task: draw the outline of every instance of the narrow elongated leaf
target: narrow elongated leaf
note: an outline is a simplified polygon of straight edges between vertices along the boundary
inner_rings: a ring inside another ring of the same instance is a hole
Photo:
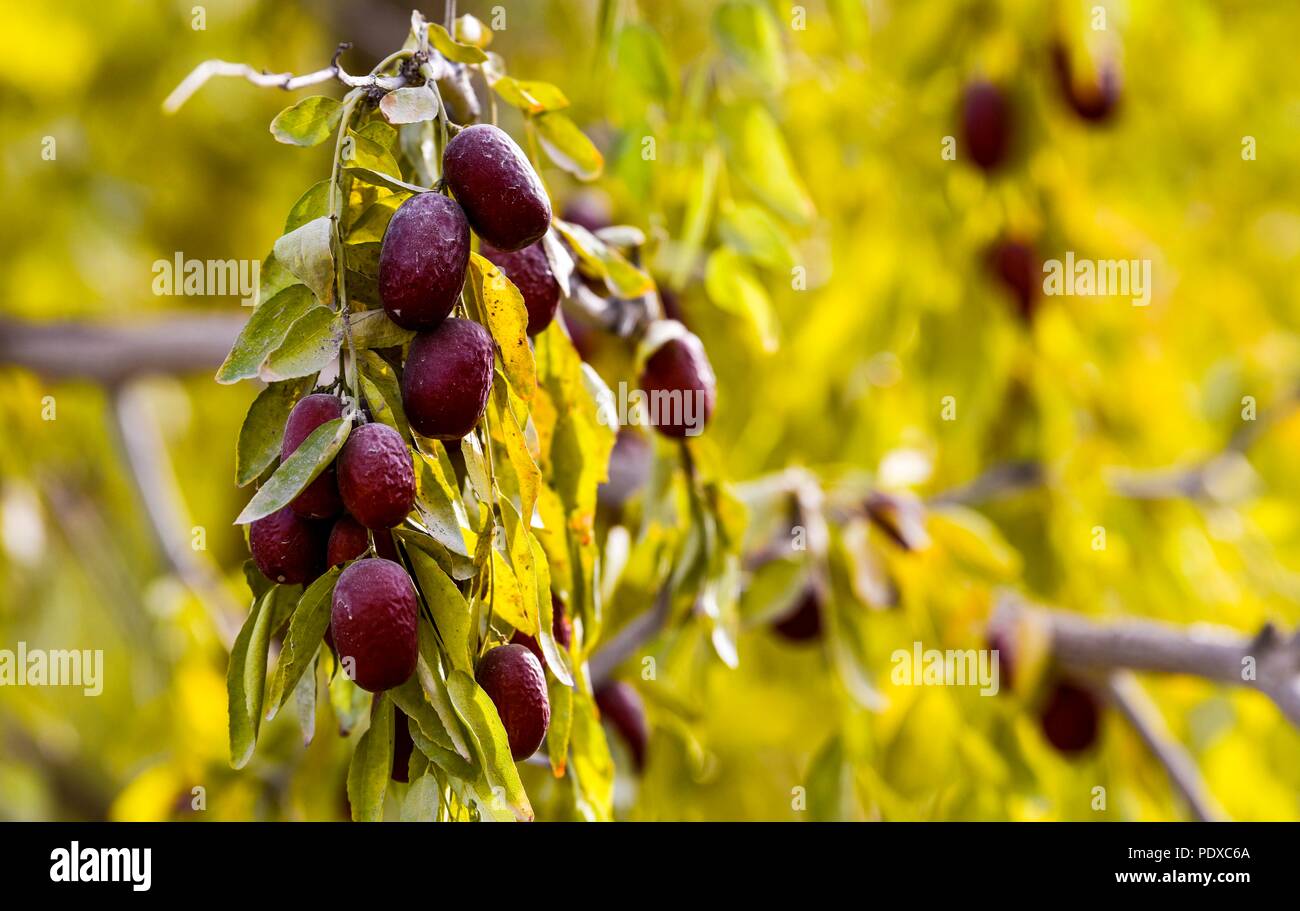
[[[562,777],[566,772],[573,717],[573,689],[556,680],[548,680],[548,697],[551,708],[551,719],[547,734],[546,745],[553,773],[557,778]]]
[[[344,673],[335,673],[329,683],[329,693],[330,703],[338,723],[340,736],[349,736],[352,730],[359,724],[371,702],[371,695],[359,687]]]
[[[534,114],[566,108],[571,103],[559,88],[547,82],[518,80],[508,76],[504,76],[492,81],[492,87],[505,102],[530,114]]]
[[[520,291],[501,270],[483,256],[473,252],[471,256],[471,286],[488,328],[501,350],[504,373],[518,396],[526,402],[531,399],[536,383],[536,370],[527,335],[528,313]]]
[[[274,252],[276,259],[311,290],[322,303],[329,304],[333,299],[333,286],[335,268],[332,247],[333,221],[327,214],[308,221],[277,239],[274,246]]]
[[[284,343],[267,357],[259,371],[259,376],[268,383],[317,373],[338,356],[343,336],[342,318],[328,307],[315,306],[294,323]]]
[[[385,693],[374,696],[370,726],[357,744],[348,773],[347,790],[353,821],[373,822],[382,820],[384,796],[391,773],[394,745],[394,705]]]
[[[531,821],[534,815],[512,757],[507,736],[494,704],[488,696],[469,674],[459,670],[453,670],[447,679],[448,689],[457,711],[467,722],[476,742],[488,782],[494,789],[501,788],[505,800],[520,821]]]
[[[389,172],[367,167],[353,166],[346,168],[347,173],[358,179],[375,186],[383,187],[396,192],[423,193],[432,192],[431,188],[415,185],[402,180]]]
[[[413,547],[407,549],[407,555],[421,591],[432,615],[444,651],[450,660],[453,669],[473,673],[472,654],[476,644],[470,640],[473,633],[469,606],[459,590],[431,557],[419,549]]]
[[[317,305],[313,296],[305,285],[295,284],[284,289],[259,305],[241,331],[225,361],[215,377],[218,383],[231,384],[243,379],[255,378],[265,358],[282,345],[296,321]]]
[[[436,23],[428,23],[428,37],[431,44],[447,59],[457,63],[474,64],[483,63],[488,59],[486,54],[481,48],[456,41],[443,26]]]
[[[561,113],[547,112],[535,116],[539,140],[547,154],[556,165],[583,181],[595,180],[603,172],[604,160],[599,150],[568,116]]]
[[[778,348],[777,321],[770,300],[763,285],[740,256],[728,248],[722,247],[710,254],[706,268],[705,287],[710,299],[716,306],[740,317],[757,337],[764,351],[771,352]]]
[[[270,479],[262,486],[237,519],[235,524],[248,524],[274,512],[285,506],[328,466],[346,440],[351,428],[351,420],[340,418],[319,426],[277,469]]]
[[[277,114],[270,126],[271,133],[278,142],[305,147],[315,146],[329,138],[340,125],[342,111],[340,102],[326,96],[308,96]]]
[[[272,720],[287,701],[302,676],[313,664],[329,623],[333,591],[342,569],[334,567],[314,581],[301,596],[291,617],[289,628],[280,657],[271,691],[270,705],[267,711],[267,721]]]
[[[295,688],[294,692],[296,712],[304,745],[310,745],[315,735],[317,692],[316,663],[314,657],[308,672],[303,674]]]
[[[761,85],[773,89],[780,88],[786,81],[786,67],[777,23],[769,10],[762,4],[746,0],[730,0],[718,7],[714,17],[714,29],[720,43],[730,58]]]
[[[231,765],[237,769],[245,766],[253,754],[260,725],[267,659],[271,631],[272,602],[276,595],[276,588],[271,588],[255,603],[233,645],[228,665],[227,682]]]
[[[236,482],[241,488],[256,479],[279,456],[285,423],[294,405],[314,383],[314,377],[304,377],[267,385],[252,403],[241,427],[236,452]]]

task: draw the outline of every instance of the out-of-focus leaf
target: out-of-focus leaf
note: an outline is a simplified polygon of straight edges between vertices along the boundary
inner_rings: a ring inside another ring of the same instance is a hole
[[[764,203],[789,222],[801,226],[807,224],[815,214],[813,205],[800,178],[778,126],[764,107],[758,103],[736,104],[719,112],[718,119],[724,140],[731,172],[740,178]]]
[[[773,352],[778,346],[777,321],[768,296],[762,284],[739,255],[729,248],[721,247],[710,254],[706,268],[705,287],[711,301],[717,306],[740,317],[757,336],[764,351]]]
[[[772,89],[780,88],[786,82],[786,70],[777,23],[765,5],[749,0],[730,0],[717,8],[714,17],[714,29],[720,43],[728,55],[733,60],[763,86]]]
[[[272,513],[285,506],[328,467],[348,437],[351,427],[351,420],[339,418],[322,425],[312,432],[307,438],[277,469],[270,479],[262,486],[240,514],[235,524],[248,524]]]
[[[305,147],[318,145],[333,135],[341,120],[342,106],[337,100],[324,96],[310,96],[299,101],[277,114],[270,126],[270,131],[278,142]]]
[[[472,64],[484,63],[487,59],[487,55],[482,49],[474,45],[459,42],[452,38],[444,27],[436,23],[428,23],[428,37],[431,44],[449,60],[459,63]]]
[[[561,113],[547,112],[535,116],[534,121],[537,128],[539,141],[549,157],[557,166],[583,181],[594,180],[601,175],[604,167],[604,158],[598,149],[570,118]]]
[[[773,270],[788,270],[795,261],[794,246],[787,231],[766,209],[753,203],[745,202],[736,205],[722,215],[718,226],[721,236],[735,250]]]
[[[617,76],[627,80],[649,99],[661,104],[667,103],[675,91],[673,71],[663,44],[656,32],[648,26],[639,23],[625,26],[619,32],[616,46]]]
[[[518,80],[508,76],[504,76],[493,81],[492,87],[505,102],[530,114],[559,110],[569,106],[569,100],[559,88],[547,82]]]

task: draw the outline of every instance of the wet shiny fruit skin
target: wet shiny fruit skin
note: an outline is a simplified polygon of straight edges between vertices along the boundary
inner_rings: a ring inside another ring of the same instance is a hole
[[[560,648],[567,651],[570,647],[572,639],[572,626],[565,612],[565,605],[553,591],[551,595],[553,612],[552,623],[552,634]],[[511,638],[511,643],[525,646],[537,659],[540,665],[545,669],[546,663],[539,643],[536,638],[520,631],[516,631]]]
[[[452,311],[463,287],[470,254],[469,222],[457,201],[437,193],[421,193],[410,198],[399,207],[387,226],[381,248],[378,267],[379,292],[386,312],[393,322],[404,328],[420,331],[431,330],[440,324]]]
[[[281,448],[281,462],[287,459],[318,427],[342,416],[343,408],[341,401],[334,395],[319,393],[306,396],[296,403],[286,422]],[[338,514],[342,506],[337,484],[335,467],[332,463],[289,504],[298,515],[305,518],[318,519],[330,518]]]
[[[328,524],[303,518],[287,506],[252,523],[249,532],[250,551],[259,570],[271,581],[284,584],[310,584],[325,570],[325,546]]]
[[[401,387],[404,410],[411,427],[424,436],[442,440],[459,440],[471,431],[484,411],[491,387],[495,357],[493,341],[485,329],[473,321],[449,318],[433,331],[417,335],[411,344],[403,373]]]
[[[785,615],[772,624],[775,632],[786,640],[798,643],[809,642],[820,638],[822,634],[822,607],[820,599],[812,589],[808,589],[801,597],[797,604]]]
[[[361,525],[371,529],[388,529],[401,523],[414,505],[416,490],[412,457],[400,433],[383,423],[371,422],[353,430],[338,456],[338,483],[344,506]]]
[[[1034,249],[1028,243],[1013,239],[1004,239],[996,244],[990,252],[990,264],[995,274],[1010,293],[1016,304],[1018,314],[1026,323],[1031,320],[1037,306],[1042,278],[1041,267]]]
[[[549,228],[551,217],[550,202],[540,181],[523,152],[507,133],[489,124],[478,124],[461,131],[448,144],[444,154],[444,176],[456,199],[463,208],[470,225],[481,238],[500,250],[515,251],[539,241]]]
[[[542,666],[526,647],[518,644],[507,644],[488,651],[479,662],[476,672],[476,680],[495,705],[507,735],[513,759],[520,762],[535,753],[544,741],[550,720],[550,709]]]
[[[716,401],[716,379],[702,344],[694,334],[688,334],[668,340],[652,353],[648,358],[640,379],[640,386],[653,403],[657,393],[682,393],[675,396],[659,395],[658,413],[651,412],[656,430],[665,436],[679,438],[700,433],[711,416]]]
[[[609,722],[627,746],[638,772],[644,770],[646,750],[649,734],[643,702],[638,692],[629,684],[619,681],[605,683],[594,695],[602,720]]]
[[[330,627],[340,661],[352,660],[352,677],[359,687],[370,692],[380,692],[404,683],[415,670],[418,651],[417,629],[418,605],[414,585],[404,569],[396,563],[382,558],[366,558],[355,562],[346,568],[339,577],[333,596]]]
[[[545,329],[553,320],[560,301],[560,288],[551,270],[550,264],[540,242],[516,251],[502,251],[485,243],[482,248],[483,255],[501,270],[521,292],[528,314],[527,334],[533,336]]]
[[[1067,755],[1075,755],[1085,751],[1095,744],[1098,736],[1100,723],[1100,705],[1096,697],[1090,690],[1067,681],[1058,681],[1048,696],[1040,714],[1040,725],[1046,740],[1059,751]]]
[[[1009,153],[1011,129],[1011,114],[1009,102],[1001,89],[988,82],[976,82],[967,87],[963,100],[961,121],[966,152],[974,163],[986,172],[994,170],[1004,163]]]
[[[366,528],[350,516],[345,515],[336,520],[329,536],[326,553],[327,566],[331,567],[343,564],[359,557],[370,547]],[[374,539],[378,556],[397,562],[398,556],[391,532],[384,530],[374,531]]]

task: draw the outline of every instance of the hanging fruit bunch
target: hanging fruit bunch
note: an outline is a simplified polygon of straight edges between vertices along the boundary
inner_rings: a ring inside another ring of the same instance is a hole
[[[322,684],[344,735],[370,715],[353,753],[347,789],[353,819],[382,819],[387,795],[413,819],[532,819],[533,813],[516,764],[542,752],[556,778],[568,777],[578,814],[598,820],[611,814],[613,768],[587,663],[599,637],[601,617],[594,516],[615,436],[608,387],[581,361],[557,312],[578,281],[604,281],[626,300],[649,301],[634,320],[607,321],[644,349],[646,386],[703,399],[692,428],[667,418],[658,429],[670,439],[698,433],[714,408],[714,377],[699,339],[659,314],[655,284],[631,259],[584,228],[557,220],[539,174],[538,147],[584,180],[600,174],[601,155],[562,112],[568,102],[556,86],[510,78],[500,57],[485,50],[492,33],[468,15],[440,27],[414,13],[408,43],[364,77],[348,76],[335,64],[329,73],[350,88],[342,100],[309,96],[277,115],[270,130],[279,142],[311,147],[335,138],[332,170],[295,203],[261,273],[259,303],[216,377],[223,384],[252,378],[267,384],[250,407],[237,444],[237,483],[257,490],[236,522],[248,527],[252,608],[232,652],[228,671],[232,764],[242,768],[253,755],[260,725],[293,701],[306,739],[313,737],[317,693]],[[528,153],[494,122],[498,97],[524,112]],[[484,122],[476,82],[483,86],[492,122]],[[271,643],[283,642],[271,671]]]

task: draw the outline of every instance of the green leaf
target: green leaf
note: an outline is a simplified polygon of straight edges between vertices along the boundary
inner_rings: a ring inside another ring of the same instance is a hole
[[[278,587],[270,589],[255,603],[233,645],[228,665],[227,682],[231,765],[237,769],[244,767],[253,754],[260,725],[268,651],[272,624],[273,603]]]
[[[432,192],[431,188],[417,185],[406,182],[388,172],[382,171],[372,168],[352,166],[345,169],[347,173],[358,179],[375,186],[380,186],[398,192],[423,193]],[[395,163],[393,171],[397,170]]]
[[[344,673],[335,673],[329,683],[329,693],[330,703],[338,723],[340,736],[347,737],[362,718],[371,701],[371,695],[359,687]]]
[[[369,310],[351,314],[349,320],[349,329],[354,347],[358,349],[366,349],[394,347],[403,345],[414,337],[414,331],[402,328],[392,321],[383,310]]]
[[[403,124],[434,120],[439,112],[438,98],[428,84],[415,87],[403,87],[388,93],[379,101],[379,108],[385,119],[392,124]]]
[[[440,789],[435,775],[431,772],[427,772],[411,783],[402,804],[400,817],[402,822],[431,822],[436,820],[440,802]]]
[[[618,297],[628,299],[639,297],[653,290],[655,286],[649,275],[631,264],[624,256],[581,226],[555,219],[554,226],[574,250],[581,262],[588,268],[603,277],[611,292]]]
[[[774,270],[788,270],[795,262],[794,246],[788,234],[778,221],[764,208],[753,203],[745,202],[734,206],[720,218],[719,231],[724,240],[737,251]]]
[[[370,350],[361,350],[358,359],[358,373],[366,403],[375,418],[396,430],[410,441],[411,434],[404,411],[399,382],[394,370],[382,357]]]
[[[348,269],[375,278],[378,274],[378,262],[382,246],[380,241],[360,243],[349,243],[344,245],[343,257]]]
[[[225,361],[215,376],[218,383],[231,384],[247,378],[256,378],[263,361],[284,342],[295,322],[315,306],[315,298],[304,285],[291,285],[259,305],[241,331]]]
[[[494,444],[497,451],[498,483],[504,473],[511,482],[511,493],[519,498],[520,515],[531,518],[542,484],[541,472],[534,460],[511,405],[519,400],[513,398],[506,384],[494,384],[491,393],[491,426]]]
[[[570,102],[559,88],[547,82],[518,80],[508,76],[502,76],[492,82],[492,87],[503,100],[529,114],[535,114],[567,108]]]
[[[548,681],[548,696],[551,709],[551,719],[546,738],[546,746],[553,773],[557,778],[563,776],[566,770],[573,719],[573,689],[557,679]]]
[[[337,100],[324,96],[308,96],[277,114],[270,126],[270,131],[278,142],[305,147],[315,146],[329,138],[339,126],[342,114],[342,106]]]
[[[592,181],[601,175],[604,167],[604,157],[587,136],[564,113],[546,112],[535,116],[533,121],[536,125],[540,142],[550,159],[559,167],[583,181]]]
[[[632,24],[621,29],[617,38],[616,55],[618,63],[616,73],[648,98],[661,104],[668,103],[675,90],[672,69],[662,42],[654,30],[644,24]]]
[[[331,182],[327,177],[313,185],[295,202],[287,217],[283,233],[289,234],[307,223],[329,215]]]
[[[329,304],[333,299],[334,263],[332,248],[333,220],[326,215],[312,219],[277,239],[274,246],[274,255],[278,261],[309,288],[323,304]]]
[[[269,385],[261,391],[250,407],[241,427],[236,450],[236,484],[242,487],[259,477],[279,455],[285,423],[294,405],[314,384],[314,377],[302,377]]]
[[[816,212],[800,178],[783,137],[774,120],[762,105],[750,103],[723,109],[718,117],[731,170],[767,205],[784,218],[797,225],[806,225]]]
[[[443,649],[450,660],[452,668],[469,673],[473,671],[472,655],[474,647],[470,608],[454,582],[445,574],[432,557],[417,547],[407,547],[407,557],[421,592],[432,616]]]
[[[305,672],[313,663],[330,621],[333,592],[342,568],[334,567],[314,581],[301,596],[291,617],[289,628],[280,657],[271,691],[272,696],[265,720],[271,721],[287,701]]]
[[[497,711],[490,698],[467,672],[454,669],[448,677],[448,689],[457,711],[467,722],[482,760],[488,782],[493,789],[501,788],[505,800],[519,821],[531,821],[534,815],[512,757],[507,736]]]
[[[248,524],[281,509],[292,500],[330,464],[348,437],[351,427],[350,418],[339,418],[321,425],[280,465],[272,476],[257,492],[241,513],[234,524]]]
[[[269,253],[263,261],[259,270],[259,284],[257,302],[256,306],[260,306],[290,286],[300,284],[297,278],[276,259],[273,253]]]
[[[396,135],[392,128],[383,123],[383,132],[379,133],[364,128],[361,132],[350,130],[344,144],[342,162],[349,170],[358,169],[376,172],[380,174],[397,176],[402,173],[398,164],[391,150],[391,138]]]
[[[571,737],[572,768],[582,800],[580,807],[591,820],[606,820],[612,817],[613,791],[615,768],[604,733],[601,727],[594,702],[590,695],[580,690],[573,690],[573,721]]]
[[[450,573],[454,579],[461,580],[471,577],[474,571],[462,529],[468,522],[464,506],[456,487],[454,471],[449,465],[443,466],[438,457],[420,451],[416,460],[417,506],[421,519],[433,541],[445,548],[454,563]]]
[[[520,291],[501,270],[480,254],[471,253],[471,289],[488,328],[500,349],[503,371],[517,395],[526,402],[532,398],[536,385],[536,368],[527,335],[528,313]]]
[[[769,10],[751,0],[732,0],[723,4],[716,10],[713,23],[719,42],[729,57],[763,86],[770,89],[780,88],[786,82],[786,68],[777,24]]]
[[[488,58],[483,50],[473,45],[460,43],[453,39],[444,27],[435,23],[428,23],[428,38],[435,48],[449,60],[459,63],[474,64],[486,62]]]
[[[370,726],[358,742],[348,771],[347,790],[353,821],[374,822],[382,820],[384,797],[390,778],[394,746],[394,705],[384,692],[374,697]]]
[[[328,307],[315,306],[294,322],[285,342],[267,357],[259,371],[259,377],[265,381],[270,382],[317,373],[338,356],[343,336],[342,317]]]
[[[710,300],[720,308],[741,317],[757,336],[764,351],[773,352],[778,346],[778,325],[770,300],[762,284],[739,255],[729,248],[721,247],[711,252],[706,266],[705,287]]]

